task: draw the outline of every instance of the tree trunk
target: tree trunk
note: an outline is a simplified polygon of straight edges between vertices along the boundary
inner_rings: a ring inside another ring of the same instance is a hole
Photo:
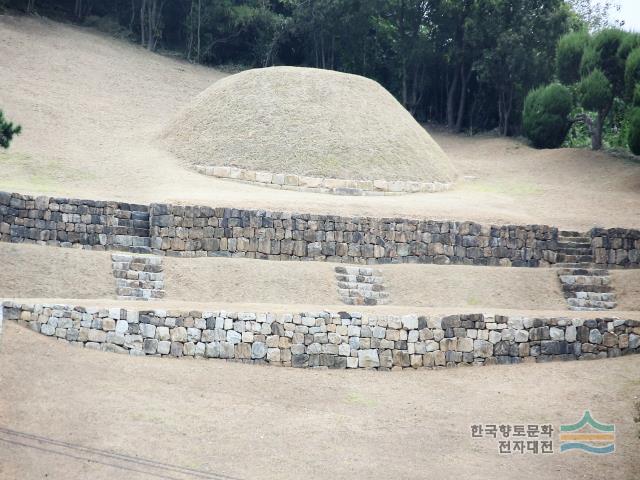
[[[455,120],[454,113],[455,109],[454,100],[459,78],[459,69],[456,68],[453,78],[447,92],[447,126],[449,129],[453,129],[455,125]]]
[[[197,34],[197,39],[196,62],[200,64],[201,48],[201,5],[202,1],[198,0]]]
[[[131,0],[131,13],[129,25],[129,31],[132,32],[133,30],[133,26],[135,19],[135,0]]]
[[[145,17],[146,11],[146,7],[147,9],[146,2],[148,0],[141,0],[140,16],[141,38],[141,44],[144,48],[146,42],[145,41],[146,35],[145,37],[146,21]]]
[[[156,34],[154,26],[154,19],[156,12],[157,4],[157,0],[149,0],[148,25],[148,31],[147,48],[149,51],[153,51],[154,41]]]
[[[460,70],[461,87],[457,118],[455,129],[456,132],[460,132],[462,131],[465,108],[466,108],[467,88],[468,83],[470,79],[472,72],[471,67],[465,76],[465,68],[463,63]]]
[[[406,60],[403,55],[402,61],[401,72],[402,92],[401,90],[402,100],[402,104],[406,109],[407,107],[407,71]]]
[[[591,123],[590,130],[591,136],[592,150],[602,150],[602,137],[604,121],[606,117],[606,112],[599,111],[596,117],[595,122]]]
[[[512,110],[513,102],[513,92],[514,88],[512,85],[506,93],[504,89],[501,89],[498,102],[500,123],[499,128],[500,135],[504,136],[508,136],[509,132],[509,128],[510,114]]]

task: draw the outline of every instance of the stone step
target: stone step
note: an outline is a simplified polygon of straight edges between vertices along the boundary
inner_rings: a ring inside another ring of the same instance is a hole
[[[589,251],[592,247],[590,241],[561,241],[559,240],[557,244],[560,249],[570,248],[589,249]]]
[[[574,307],[600,309],[604,310],[616,308],[616,302],[584,299],[570,298],[566,300],[570,307]]]
[[[592,255],[592,251],[590,247],[579,247],[581,248],[573,247],[560,247],[556,250],[558,254],[573,255]]]
[[[365,283],[355,282],[346,282],[338,281],[338,289],[352,289],[366,291],[384,291],[384,285],[380,284]]]
[[[372,276],[350,275],[336,275],[336,280],[340,282],[354,282],[370,284],[381,284],[384,279],[380,276]]]
[[[139,246],[135,247],[129,247],[126,249],[132,253],[143,254],[151,254],[153,253],[151,247],[143,246],[145,247]]]
[[[595,307],[583,307],[573,306],[569,306],[568,309],[572,311],[601,311],[605,310],[603,308]]]
[[[386,304],[388,302],[384,299],[362,298],[345,297],[342,300],[344,304],[351,305],[365,305],[369,306]]]
[[[565,262],[560,262],[552,265],[553,267],[558,268],[569,268],[573,269],[577,268],[584,269],[591,269],[599,267],[596,264],[592,263]]]
[[[606,275],[599,276],[561,275],[559,276],[560,282],[564,285],[610,285],[611,281],[610,276],[604,276]]]
[[[344,297],[350,297],[355,298],[359,297],[366,298],[388,298],[389,295],[388,292],[380,291],[365,291],[357,289],[338,289],[339,294]]]
[[[587,263],[592,263],[594,260],[592,254],[584,255],[577,255],[561,253],[558,253],[556,259],[557,263],[580,263],[578,264]]]
[[[351,267],[339,266],[334,268],[337,274],[350,275],[369,276],[380,275],[379,271],[373,268],[367,267]]]
[[[582,232],[568,231],[564,231],[560,230],[559,232],[558,230],[558,238],[565,237],[576,238],[574,237],[589,238]]]
[[[119,299],[126,299],[147,300],[161,298],[165,297],[164,284],[164,277],[162,261],[162,257],[119,253],[113,253],[111,256],[113,274],[115,278],[116,288],[116,294]],[[142,248],[147,249],[149,247],[129,247],[129,250]]]
[[[589,285],[581,284],[562,284],[562,289],[566,296],[574,296],[575,292],[579,292],[586,291],[584,292],[605,293],[613,292],[613,288],[609,285],[599,285],[587,284]]]
[[[557,272],[559,276],[560,275],[569,275],[578,276],[576,275],[585,276],[604,276],[609,275],[608,270],[604,269],[597,269],[575,268],[559,268]]]
[[[615,302],[616,298],[614,293],[606,292],[578,291],[574,293],[573,298],[590,300],[608,302]]]

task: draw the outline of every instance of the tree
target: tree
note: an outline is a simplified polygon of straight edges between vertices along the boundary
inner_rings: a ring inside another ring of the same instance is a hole
[[[628,145],[632,153],[636,155],[640,155],[640,107],[634,107],[630,112],[629,116]]]
[[[2,110],[0,110],[0,148],[8,149],[11,141],[14,135],[20,134],[21,130],[21,125],[15,125],[11,122],[5,120]]]
[[[577,82],[580,78],[580,68],[585,48],[589,40],[589,35],[584,31],[580,31],[567,34],[560,38],[556,52],[556,75],[561,82],[569,85]]]
[[[626,100],[633,100],[634,91],[640,83],[640,46],[631,51],[628,56],[626,61],[624,78],[625,88],[625,96]]]
[[[581,81],[579,88],[581,105],[587,110],[595,112],[595,119],[587,114],[582,115],[581,119],[585,122],[590,132],[593,150],[598,150],[602,148],[602,132],[605,120],[611,108],[614,96],[612,89],[612,85],[601,70],[597,69]]]
[[[493,40],[483,51],[478,66],[480,80],[484,87],[496,91],[500,135],[510,135],[515,109],[521,108],[524,95],[530,89],[545,82],[552,75],[555,51],[559,37],[567,30],[568,10],[562,0],[485,0],[483,7],[485,14],[483,24],[487,31],[486,35]]]
[[[625,23],[611,18],[612,14],[620,11],[620,2],[611,0],[567,0],[573,10],[586,24],[591,31],[601,30],[608,27],[621,26]]]
[[[552,84],[547,86],[538,88],[530,91],[526,98],[523,113],[523,129],[525,134],[536,148],[558,148],[563,142],[571,126],[569,115],[572,109],[572,97],[570,92],[565,86],[558,84]]]

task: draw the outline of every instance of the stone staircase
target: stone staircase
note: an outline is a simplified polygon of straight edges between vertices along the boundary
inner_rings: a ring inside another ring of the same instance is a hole
[[[116,293],[118,299],[129,300],[146,300],[163,298],[165,296],[164,285],[164,275],[162,261],[162,257],[142,255],[118,254],[112,254],[112,269],[116,282]]]
[[[112,233],[114,237],[114,246],[119,249],[123,249],[132,253],[147,254],[151,253],[150,234],[149,208],[145,205],[127,204],[123,204],[115,213],[117,224],[112,226]]]
[[[339,266],[335,268],[338,291],[343,303],[350,305],[379,305],[387,303],[388,299],[388,294],[385,290],[382,277],[380,272],[372,268],[362,267],[347,267]]]
[[[612,309],[616,307],[615,294],[611,285],[611,278],[607,269],[596,268],[592,253],[590,237],[576,232],[559,231],[558,236],[558,247],[555,266],[570,310],[579,311],[595,311]]]

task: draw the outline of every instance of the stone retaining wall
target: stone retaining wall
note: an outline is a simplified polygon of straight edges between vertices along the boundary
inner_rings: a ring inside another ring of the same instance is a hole
[[[0,241],[34,243],[105,250],[110,249],[178,256],[223,256],[283,260],[309,260],[344,262],[360,264],[413,263],[457,264],[536,267],[554,264],[559,252],[557,228],[543,225],[483,225],[471,222],[434,221],[393,218],[348,217],[162,204],[140,205],[118,202],[30,196],[13,193],[0,192]],[[608,267],[640,268],[640,231],[631,229],[592,229],[590,234],[595,262]]]
[[[221,208],[179,206],[164,204],[151,204],[151,244],[153,249],[170,255],[187,256],[207,255],[258,258],[277,260],[320,260],[366,264],[387,263],[418,263],[520,266],[537,266],[547,264],[546,259],[556,246],[557,228],[537,225],[523,226],[491,226],[468,222],[425,221],[396,218],[379,219],[375,218],[301,214]]]
[[[599,265],[611,268],[621,267],[630,268],[636,268],[640,267],[640,230],[615,228],[609,229],[595,228],[590,231],[592,249],[595,263]]]
[[[0,241],[27,243],[40,243],[59,246],[79,246],[92,249],[125,248],[148,247],[148,206],[108,201],[83,200],[42,196],[36,197],[14,193],[0,192]],[[147,216],[147,220],[135,218],[138,214]]]
[[[431,193],[448,190],[452,185],[451,183],[435,182],[400,181],[374,180],[351,180],[334,178],[312,177],[290,174],[282,174],[260,171],[248,170],[235,167],[221,166],[208,166],[200,165],[195,167],[199,173],[214,177],[282,189],[323,193],[329,193],[339,195],[388,195],[427,192]]]
[[[134,355],[217,358],[298,367],[359,368],[389,369],[494,364],[615,357],[640,351],[640,321],[611,318],[592,319],[536,318],[483,314],[443,315],[368,315],[356,312],[310,312],[295,314],[211,311],[176,312],[160,310],[99,309],[65,305],[17,304],[5,301],[3,308],[4,320],[14,320],[43,334],[87,348]]]

